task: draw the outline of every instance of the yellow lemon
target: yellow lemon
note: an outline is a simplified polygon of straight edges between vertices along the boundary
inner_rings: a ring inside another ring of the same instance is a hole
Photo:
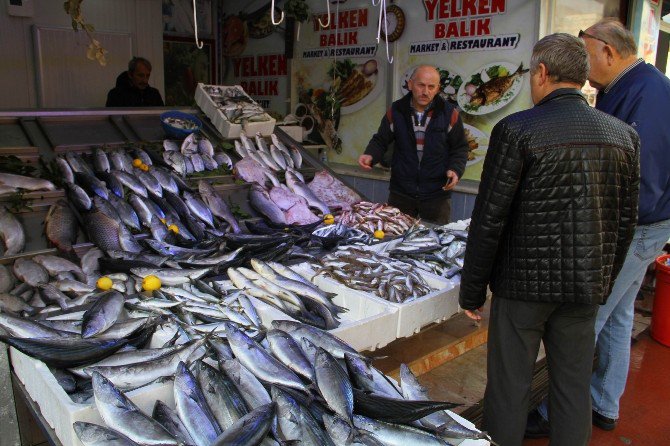
[[[179,232],[179,228],[174,224],[172,224],[167,227],[168,230],[174,232],[176,234],[180,233]]]
[[[96,283],[96,287],[101,290],[106,291],[111,289],[113,285],[113,281],[108,277],[107,276],[103,276],[98,279]]]
[[[146,291],[153,291],[159,289],[161,286],[161,282],[159,278],[154,275],[148,275],[143,279],[142,284],[142,289]]]
[[[373,234],[373,237],[379,239],[383,239],[385,234],[384,233],[382,230],[375,230]]]
[[[135,167],[140,167],[143,163],[141,159],[137,158],[132,161],[132,165]]]
[[[335,221],[334,218],[330,217],[332,218],[324,218],[323,222],[327,225],[331,225],[334,224]]]
[[[164,225],[168,224],[166,222],[166,219],[164,218],[159,218],[159,219]]]
[[[141,170],[147,172],[149,170],[149,166],[146,164],[141,164],[139,167]]]

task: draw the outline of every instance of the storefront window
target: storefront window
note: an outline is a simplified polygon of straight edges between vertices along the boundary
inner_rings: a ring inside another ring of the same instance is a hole
[[[550,5],[549,24],[551,33],[559,32],[563,32],[577,35],[580,29],[585,29],[592,25],[603,17],[619,17],[620,13],[620,0],[592,0],[588,1],[580,0],[550,0]]]

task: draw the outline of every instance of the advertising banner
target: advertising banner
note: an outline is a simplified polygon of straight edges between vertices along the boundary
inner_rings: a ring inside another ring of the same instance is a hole
[[[222,76],[224,85],[241,85],[250,96],[266,109],[284,115],[288,112],[289,85],[288,78],[288,59],[285,53],[285,33],[287,22],[283,21],[279,26],[274,26],[271,21],[269,1],[253,0],[247,3],[239,2],[222,2],[223,14],[223,32],[222,39],[223,45]],[[281,13],[277,7],[275,20],[279,20]]]
[[[374,6],[368,1],[345,0],[331,5],[329,23],[323,2],[310,1],[312,20],[303,30],[297,43],[292,72],[294,107],[299,103],[315,103],[326,119],[333,119],[342,143],[342,153],[331,150],[328,155],[331,161],[354,164],[377,129],[388,106],[407,92],[407,82],[415,67],[422,64],[434,65],[440,70],[442,95],[461,110],[468,134],[471,151],[465,178],[479,180],[491,129],[505,115],[531,107],[527,70],[532,48],[537,39],[539,19],[539,2],[527,0],[414,0],[387,4],[387,23],[390,40],[396,40],[389,46],[393,63],[388,62],[384,39],[376,43],[380,6]],[[339,100],[339,114],[332,104]]]

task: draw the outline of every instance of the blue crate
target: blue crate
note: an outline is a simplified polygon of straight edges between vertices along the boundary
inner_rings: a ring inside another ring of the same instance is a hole
[[[194,115],[178,111],[169,111],[164,113],[160,117],[162,126],[168,138],[179,139],[183,139],[191,134],[199,131],[202,127],[202,123],[200,119]],[[194,122],[196,124],[196,128],[192,129],[183,129],[172,126],[164,121],[165,118],[177,118]]]

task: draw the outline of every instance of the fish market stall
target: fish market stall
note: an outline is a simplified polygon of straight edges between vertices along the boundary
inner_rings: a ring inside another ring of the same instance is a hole
[[[422,402],[426,394],[410,396],[387,382],[360,352],[371,351],[457,313],[457,285],[406,261],[375,253],[393,236],[401,237],[417,223],[391,209],[367,201],[282,131],[224,139],[210,120],[195,110],[186,109],[183,117],[160,110],[106,110],[17,113],[2,119],[0,186],[2,257],[0,261],[0,341],[9,345],[15,383],[39,415],[55,442],[73,446],[118,432],[138,442],[203,435],[199,442],[211,443],[221,435],[243,435],[242,420],[253,419],[264,427],[257,432],[267,435],[267,420],[287,410],[302,414],[302,423],[326,445],[352,424],[384,431],[386,422],[408,423],[432,414],[454,427],[449,402]],[[339,255],[350,255],[395,273],[388,277],[384,298],[356,287],[353,279],[367,271],[342,268],[350,277],[349,283],[313,274],[318,266],[331,268]],[[207,392],[194,407],[184,399],[185,393],[212,385],[208,378],[225,387],[238,405],[234,416],[217,411],[220,404],[230,408],[231,401],[213,401]],[[352,361],[350,367],[377,380],[344,382],[333,390],[335,359]],[[315,395],[324,399],[317,420],[326,406],[338,416],[322,424],[305,413],[306,402]],[[270,406],[252,398],[255,390],[237,386],[241,369],[270,388],[259,397]],[[147,429],[140,433],[117,419],[113,399],[129,409]],[[445,435],[426,419],[426,430],[406,432],[435,442]],[[197,432],[192,424],[192,410],[209,412],[208,425]],[[383,398],[403,401],[401,412],[389,417],[377,409],[391,403]],[[457,438],[486,438],[468,429],[449,433]],[[406,237],[405,243],[414,246],[433,232]],[[184,429],[165,431],[165,415]],[[271,434],[280,441],[292,441],[291,434]],[[456,262],[458,255],[443,258],[443,266]],[[286,396],[274,384],[293,391]],[[402,248],[397,240],[391,254]],[[409,281],[404,272],[414,268]]]

